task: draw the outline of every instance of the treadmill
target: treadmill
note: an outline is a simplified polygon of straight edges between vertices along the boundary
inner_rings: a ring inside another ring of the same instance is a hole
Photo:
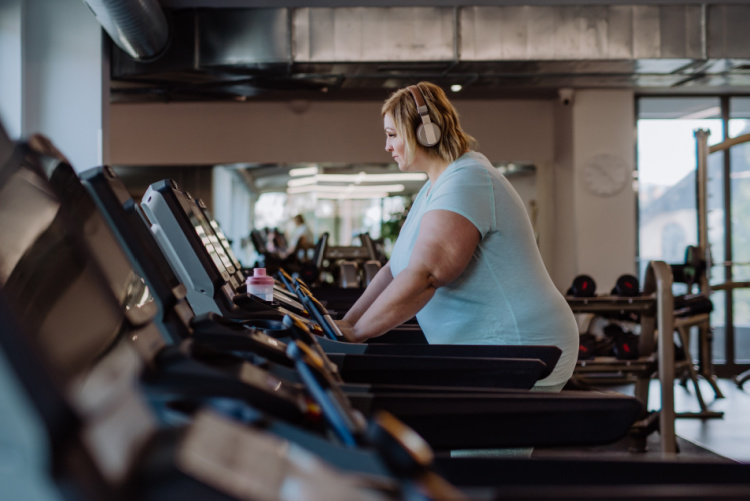
[[[187,298],[196,313],[217,313],[226,318],[241,320],[248,318],[248,308],[252,314],[271,315],[275,309],[280,315],[289,314],[310,323],[287,308],[277,292],[274,297],[283,303],[271,306],[247,294],[238,295],[230,274],[222,265],[222,261],[214,245],[203,235],[212,229],[190,196],[180,190],[174,180],[163,180],[150,186],[143,198],[141,205],[159,244],[179,278],[188,288]],[[493,388],[498,387],[528,389],[540,378],[552,371],[542,364],[542,373],[537,373],[531,385],[523,385],[517,380],[527,368],[533,373],[539,369],[539,359],[513,358],[505,355],[518,353],[517,347],[487,346],[478,347],[464,345],[436,348],[432,345],[413,346],[408,355],[398,346],[363,352],[355,350],[348,357],[347,371],[357,371],[358,363],[352,355],[360,354],[375,355],[393,355],[394,358],[368,358],[367,377],[390,378],[391,383],[399,376],[393,371],[400,371],[416,379],[403,382],[408,384],[421,380],[431,381],[435,385],[479,386]],[[559,359],[559,349],[551,347],[542,350],[547,361]],[[426,365],[432,366],[429,377],[419,377],[419,368]],[[417,354],[433,357],[431,361],[413,359]],[[533,354],[533,348],[521,348],[522,355]],[[440,367],[452,369],[454,373],[449,375],[441,371]],[[472,370],[482,370],[482,376],[471,376]],[[465,371],[465,379],[459,379],[457,371]],[[502,379],[509,376],[515,381],[503,383]],[[376,370],[379,363],[387,364],[380,370]],[[441,362],[436,357],[451,357]],[[369,382],[387,382],[380,379]],[[490,360],[502,357],[495,363]],[[342,357],[334,357],[338,363]]]
[[[182,300],[182,289],[154,242],[152,236],[135,210],[135,206],[124,187],[111,169],[91,169],[81,174],[84,183],[97,201],[130,258],[142,271],[159,303],[163,306],[163,323],[170,327],[168,336],[173,343],[180,343],[188,339],[230,351],[254,349],[271,361],[285,364],[286,356],[279,343],[260,332],[234,322],[228,322],[217,316],[194,319],[188,305]],[[168,309],[181,307],[184,311],[178,315],[168,316]],[[79,181],[69,169],[66,176],[74,182]],[[78,202],[85,196],[71,194],[69,198]],[[449,389],[429,387],[424,390],[436,391]],[[84,220],[90,217],[81,214],[80,218]],[[468,387],[462,391],[477,391]],[[362,391],[361,384],[356,391]],[[110,253],[110,262],[114,253]]]
[[[161,430],[130,384],[138,358],[127,352],[130,344],[99,343],[98,337],[115,340],[112,330],[123,324],[121,307],[106,294],[83,294],[86,284],[96,284],[99,291],[108,291],[109,283],[86,259],[76,235],[61,226],[64,217],[59,215],[59,203],[33,170],[19,174],[0,165],[0,228],[6,236],[9,230],[20,231],[20,238],[0,240],[3,269],[0,297],[0,387],[17,389],[0,395],[3,402],[14,401],[13,393],[25,395],[20,407],[9,407],[24,418],[35,412],[37,419],[26,421],[30,429],[36,426],[29,449],[46,450],[51,463],[37,462],[35,478],[50,478],[68,498],[87,500],[166,499],[207,500],[247,499],[248,493],[278,493],[286,478],[312,496],[322,499],[413,499],[414,490],[403,488],[399,493],[369,479],[328,470],[317,458],[301,455],[290,443],[260,431],[266,423],[249,430],[212,412],[199,415],[193,422],[174,429]],[[747,465],[679,462],[476,460],[455,460],[451,475],[460,478],[473,499],[515,498],[520,499],[624,499],[745,499],[750,495]],[[21,491],[24,500],[40,486],[25,483],[27,468],[2,488],[5,495]],[[7,273],[29,255],[39,260],[40,267],[19,267],[23,272]],[[69,327],[78,333],[74,342],[59,335]],[[39,316],[27,299],[48,310]],[[11,204],[18,203],[35,211],[19,211]],[[98,322],[81,322],[93,313]],[[24,251],[34,239],[41,243]],[[81,371],[77,367],[88,367],[95,360],[95,367]],[[5,156],[0,140],[0,163]],[[481,486],[492,485],[490,493]],[[65,266],[56,266],[65,257]],[[37,280],[47,280],[43,288]]]
[[[540,379],[547,376],[551,373],[559,359],[562,350],[555,346],[510,345],[435,345],[400,343],[396,345],[378,343],[372,344],[347,342],[341,339],[341,335],[326,308],[310,293],[308,303],[300,294],[299,288],[294,285],[294,280],[283,268],[278,271],[278,279],[274,287],[276,300],[284,307],[292,303],[295,308],[304,308],[308,314],[314,318],[321,330],[319,342],[327,354],[359,354],[449,357],[512,358],[539,359],[546,365]],[[195,199],[195,206],[200,210],[214,232],[217,240],[224,249],[225,254],[236,270],[241,270],[242,266],[237,258],[220,226],[214,219],[201,199]],[[372,249],[373,245],[368,235],[363,245]],[[409,336],[409,332],[399,332],[398,335]]]
[[[379,409],[392,409],[402,422],[410,420],[427,431],[430,425],[441,428],[430,435],[431,445],[436,448],[477,447],[491,443],[501,446],[523,440],[541,444],[537,433],[530,433],[524,438],[499,424],[508,419],[513,419],[512,414],[533,412],[553,428],[564,422],[560,417],[567,415],[578,423],[582,423],[580,418],[573,415],[578,411],[588,409],[593,419],[585,427],[608,421],[616,415],[620,424],[592,433],[585,431],[579,434],[561,434],[548,440],[557,443],[574,443],[580,440],[602,442],[614,440],[623,434],[630,424],[626,422],[640,406],[632,407],[634,400],[620,395],[602,395],[594,393],[567,393],[563,396],[528,392],[505,392],[473,398],[463,389],[456,389],[460,394],[436,394],[437,388],[427,388],[414,397],[414,388],[391,388],[371,395],[372,387],[358,389],[349,387],[349,397],[357,408],[369,414]],[[91,192],[95,193],[101,207],[107,207],[109,221],[113,228],[120,228],[121,237],[128,241],[129,252],[139,261],[148,260],[147,242],[154,239],[144,226],[119,180],[111,169],[97,168],[80,174]],[[171,291],[170,286],[159,285],[153,275],[149,279],[155,291]],[[478,418],[479,413],[487,415],[482,427]],[[179,328],[175,322],[167,320],[173,331]],[[235,347],[242,341],[242,336],[235,336]],[[184,339],[183,335],[178,334],[176,339]],[[119,200],[112,195],[120,193]],[[162,271],[169,268],[161,266]]]
[[[356,444],[338,446],[339,454],[353,464],[366,467],[362,472],[344,472],[294,445],[306,432],[289,427],[277,426],[272,417],[244,405],[240,421],[222,403],[194,410],[191,420],[162,427],[135,385],[142,367],[132,341],[152,328],[147,312],[131,313],[142,306],[140,290],[128,288],[133,283],[126,280],[117,291],[112,289],[114,272],[103,273],[75,225],[76,218],[55,196],[33,156],[22,146],[16,150],[10,166],[0,169],[0,228],[8,238],[0,243],[0,260],[4,270],[0,282],[0,377],[5,378],[9,372],[27,398],[26,412],[36,411],[41,432],[33,446],[52,460],[47,464],[40,462],[35,477],[51,480],[68,499],[178,499],[200,500],[261,499],[281,499],[288,480],[318,499],[408,499],[411,490],[427,491],[426,499],[443,499],[442,493],[429,493],[433,481],[448,486],[430,471],[428,450],[423,442],[410,450],[400,445],[414,439],[406,428],[391,417],[373,419],[369,436],[362,433]],[[406,459],[411,471],[399,468],[388,454]],[[101,235],[97,227],[86,226],[87,238]],[[10,492],[30,492],[29,485],[15,485]],[[296,357],[297,367],[308,367],[305,357]],[[289,429],[293,442],[278,433]],[[329,442],[312,436],[314,446]]]
[[[316,419],[310,405],[312,399],[325,411],[319,401],[328,395],[341,408],[350,412],[350,403],[337,386],[333,372],[301,343],[292,343],[285,350],[299,373],[313,360],[317,360],[317,367],[311,373],[315,378],[302,376],[302,386],[274,377],[262,369],[240,359],[188,342],[186,345],[168,347],[151,321],[156,313],[155,303],[143,291],[144,282],[125,258],[108,226],[97,210],[71,167],[67,163],[53,162],[44,170],[51,178],[45,187],[61,197],[69,218],[65,232],[80,232],[93,256],[88,262],[100,266],[104,273],[106,286],[124,306],[125,316],[132,325],[144,326],[131,338],[149,366],[140,380],[168,404],[177,400],[219,398],[239,400],[281,417],[295,425],[306,426]],[[379,409],[391,407],[398,416],[410,417],[426,427],[440,423],[440,432],[431,437],[438,447],[476,447],[480,444],[500,447],[508,443],[508,432],[497,426],[499,418],[507,418],[507,397],[499,395],[476,395],[483,398],[469,398],[465,395],[446,395],[395,393],[380,395],[353,395],[349,397],[374,416]],[[612,398],[610,402],[587,395],[549,400],[543,395],[523,392],[516,396],[514,414],[518,414],[520,404],[525,402],[527,413],[531,408],[542,421],[558,422],[562,409],[572,409],[575,403],[596,407],[590,415],[598,421],[617,418],[619,425],[605,427],[601,434],[586,433],[585,439],[598,441],[610,439],[612,433],[621,435],[629,424],[626,419],[635,412],[634,399]],[[317,379],[324,380],[327,389],[322,395],[313,391]],[[33,253],[23,252],[27,262],[43,268]],[[11,206],[7,213],[25,213],[29,218],[34,212]],[[554,439],[568,443],[575,435],[560,435]],[[74,269],[71,265],[62,260],[55,269]],[[299,357],[292,357],[291,349],[304,354],[302,366]],[[470,427],[458,426],[459,420],[474,422]],[[93,297],[106,297],[100,291],[86,293]],[[540,443],[532,432],[526,439]],[[109,345],[112,340],[102,339],[102,345]],[[185,351],[202,363],[186,357]],[[42,245],[32,241],[28,245]],[[455,411],[460,403],[460,412]]]
[[[309,289],[299,280],[288,275],[284,270],[280,270],[279,275],[284,286],[295,293],[301,303],[304,304],[323,332],[318,341],[327,353],[374,354],[398,354],[418,356],[450,356],[479,357],[494,356],[498,358],[535,358],[540,360],[546,365],[542,377],[549,376],[561,356],[561,350],[555,346],[517,345],[435,345],[404,343],[388,344],[380,344],[352,343],[344,341],[328,310],[314,297]]]

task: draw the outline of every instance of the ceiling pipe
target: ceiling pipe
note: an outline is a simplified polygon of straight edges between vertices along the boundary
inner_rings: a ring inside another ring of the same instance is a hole
[[[83,0],[89,7],[99,22],[117,46],[132,58],[139,61],[148,61],[156,59],[165,51],[169,43],[169,27],[163,11],[157,0]]]

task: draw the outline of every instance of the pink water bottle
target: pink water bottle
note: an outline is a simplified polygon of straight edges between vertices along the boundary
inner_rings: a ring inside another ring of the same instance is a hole
[[[266,268],[254,268],[253,272],[253,276],[246,278],[247,292],[258,297],[263,300],[268,301],[273,301],[273,291],[274,279],[271,277],[266,275]]]

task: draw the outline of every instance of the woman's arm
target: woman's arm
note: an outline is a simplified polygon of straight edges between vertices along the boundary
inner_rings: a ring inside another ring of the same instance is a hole
[[[480,238],[479,230],[466,218],[452,211],[436,210],[425,213],[421,220],[419,234],[411,255],[409,265],[382,290],[368,309],[365,303],[352,316],[359,315],[359,318],[351,322],[353,326],[350,332],[345,332],[345,336],[351,341],[361,342],[384,333],[411,318],[424,307],[433,296],[437,288],[450,283],[462,273],[470,262]]]
[[[364,292],[351,308],[347,312],[343,318],[335,321],[340,331],[348,341],[356,342],[353,332],[354,325],[377,298],[387,287],[393,281],[393,276],[391,271],[390,262],[381,268],[371,282],[366,288]]]
[[[392,282],[393,278],[389,262],[381,268],[360,297],[344,316],[343,320],[350,322],[353,326],[358,321],[368,308],[386,288]]]

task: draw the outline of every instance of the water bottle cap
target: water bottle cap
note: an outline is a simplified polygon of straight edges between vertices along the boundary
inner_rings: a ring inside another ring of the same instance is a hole
[[[254,276],[266,276],[266,269],[264,268],[254,268]]]

